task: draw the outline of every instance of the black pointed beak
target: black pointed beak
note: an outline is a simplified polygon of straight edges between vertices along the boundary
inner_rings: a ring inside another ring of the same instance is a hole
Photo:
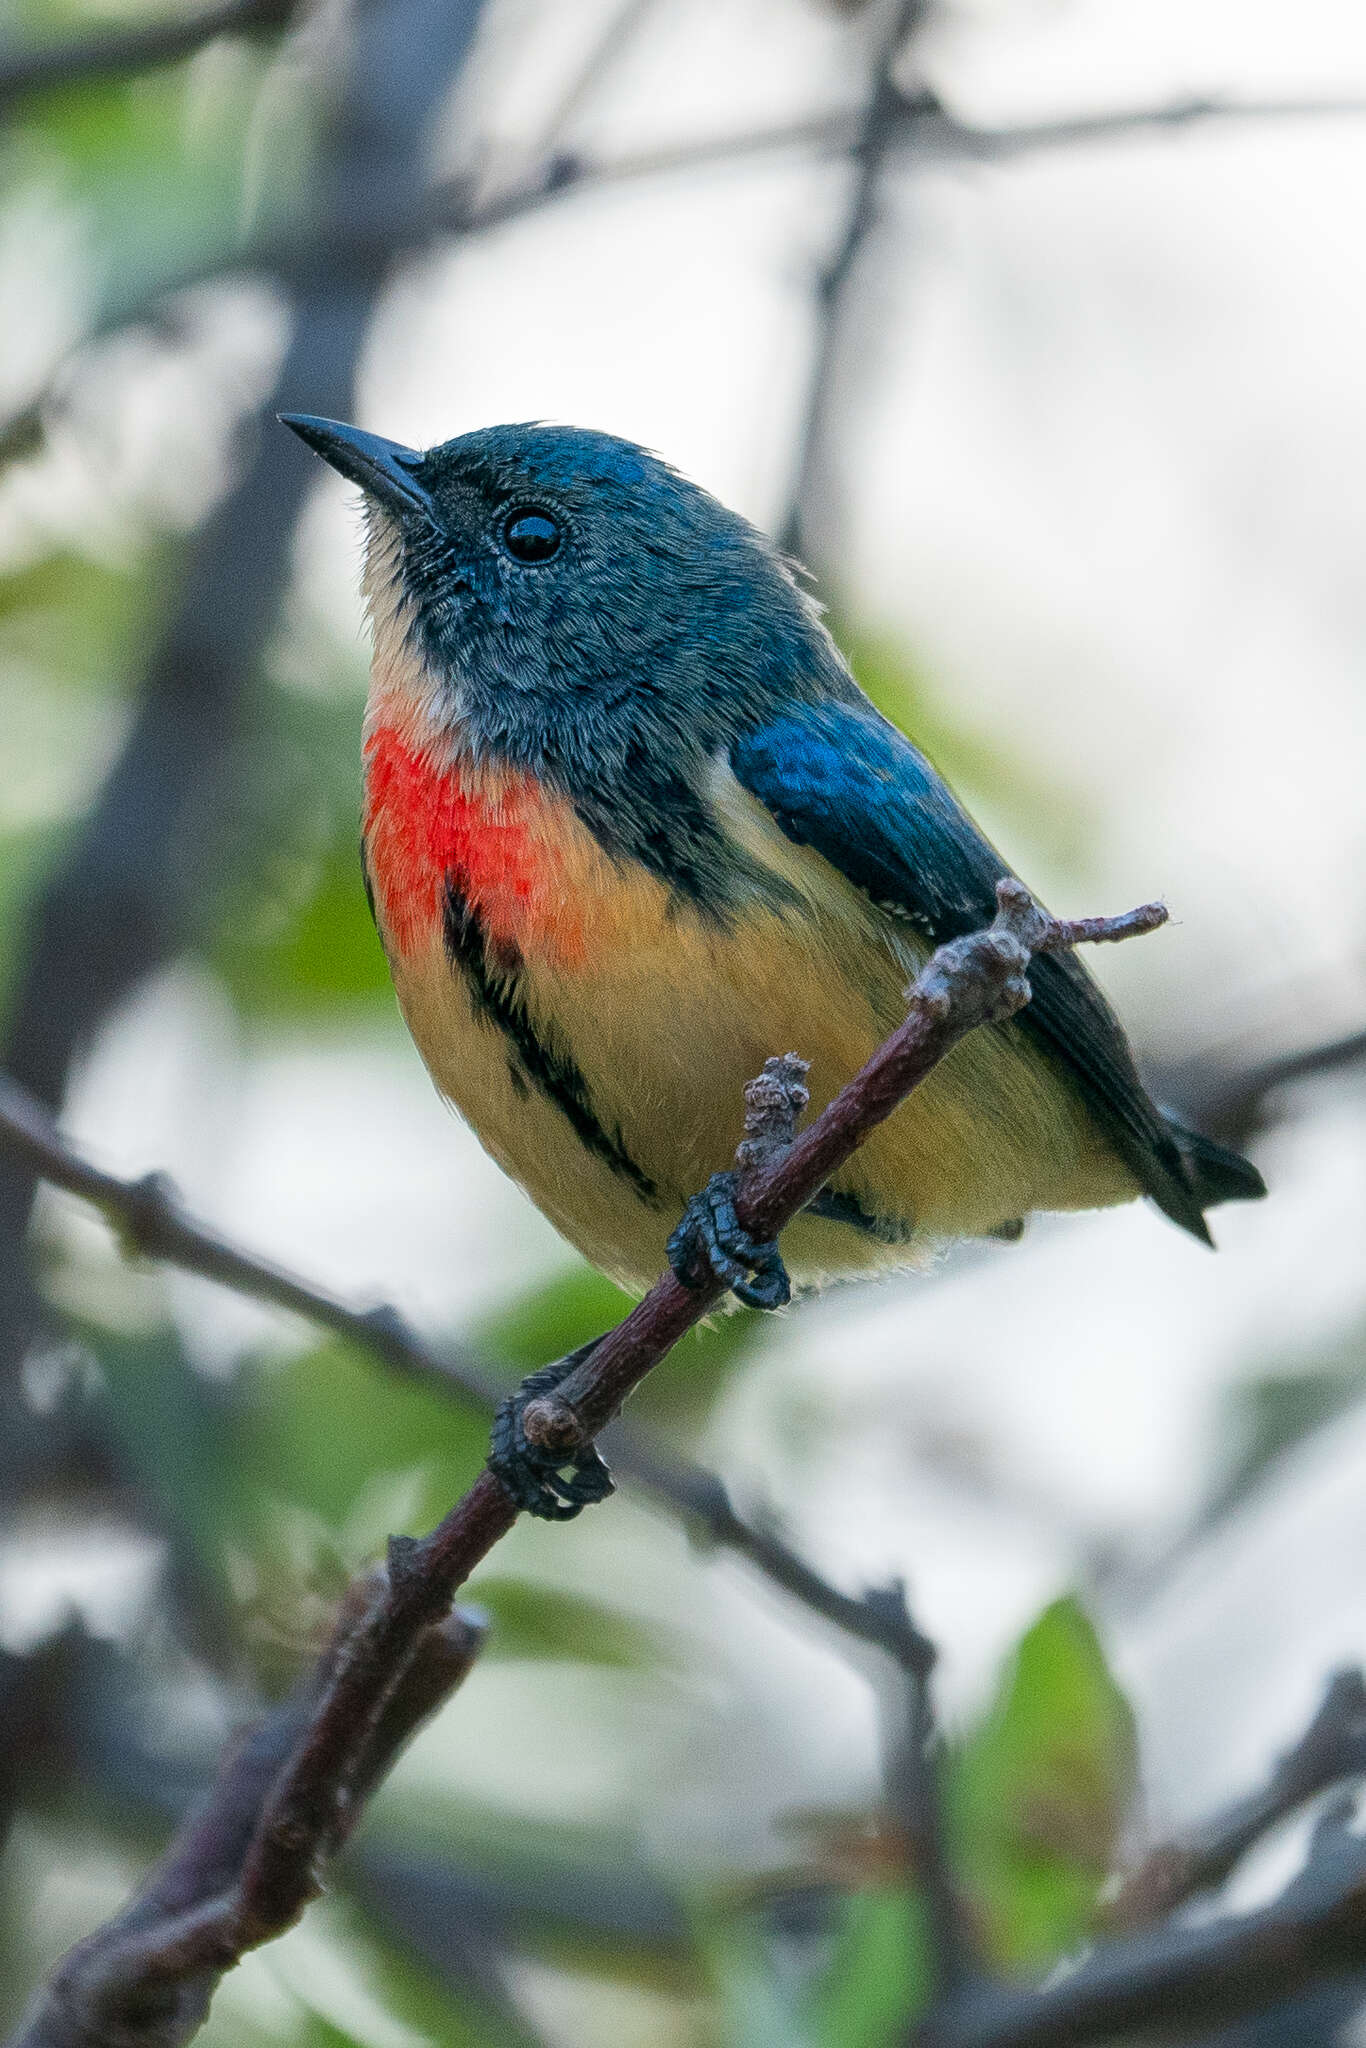
[[[435,512],[430,497],[415,476],[425,460],[421,452],[340,422],[302,414],[281,414],[277,416],[332,467],[391,511],[403,514],[421,513],[432,518]]]

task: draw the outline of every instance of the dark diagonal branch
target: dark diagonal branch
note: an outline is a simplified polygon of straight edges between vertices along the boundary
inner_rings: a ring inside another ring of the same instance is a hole
[[[201,2022],[214,1982],[241,1953],[292,1922],[317,1890],[316,1860],[346,1836],[358,1800],[384,1763],[379,1733],[393,1724],[420,1646],[447,1623],[454,1594],[516,1521],[517,1509],[501,1484],[487,1469],[428,1537],[391,1539],[386,1573],[355,1605],[360,1619],[340,1633],[311,1688],[315,1705],[295,1746],[260,1801],[248,1842],[234,1836],[235,1878],[213,1901],[162,1914],[163,1941],[142,1937],[130,1953],[121,1927],[96,1934],[62,1965],[16,2048],[86,2048],[117,2039],[121,2048],[179,2048]],[[1032,955],[1090,939],[1125,937],[1156,928],[1166,913],[1154,905],[1121,919],[1071,926],[1049,919],[1016,881],[998,886],[998,915],[990,928],[937,950],[909,993],[907,1020],[825,1110],[787,1143],[800,1095],[790,1059],[776,1061],[748,1090],[747,1138],[737,1155],[737,1204],[744,1226],[759,1239],[775,1237],[864,1140],[971,1030],[1013,1015],[1029,998],[1027,971]],[[605,1335],[544,1405],[559,1442],[587,1441],[613,1418],[632,1389],[721,1298],[720,1282],[686,1288],[669,1272],[614,1330]],[[124,2031],[36,2031],[48,2017],[55,2028],[73,2009],[73,1979],[85,2010],[100,2013],[114,2000]]]
[[[1253,1844],[1283,1819],[1330,1786],[1352,1776],[1366,1774],[1366,1680],[1359,1669],[1349,1668],[1334,1674],[1316,1714],[1298,1741],[1277,1763],[1264,1786],[1215,1815],[1183,1839],[1155,1848],[1126,1880],[1106,1913],[1106,1925],[1122,1929],[1145,1925],[1164,1916],[1193,1895],[1221,1885]]]
[[[220,0],[220,4],[186,16],[173,15],[126,28],[114,29],[35,48],[0,47],[0,111],[22,95],[50,88],[75,86],[134,76],[181,61],[221,36],[279,32],[287,27],[298,7],[298,0]]]
[[[437,1356],[393,1307],[362,1310],[267,1259],[240,1248],[188,1213],[167,1176],[156,1172],[136,1179],[124,1179],[96,1166],[73,1146],[41,1103],[7,1076],[0,1075],[0,1145],[30,1173],[97,1207],[130,1251],[173,1265],[311,1321],[367,1348],[405,1375],[431,1381],[487,1407],[500,1397],[495,1383],[464,1358]]]
[[[335,1803],[326,1831],[299,1833],[276,1863],[271,1889],[251,1888],[243,1881],[246,1858],[275,1783],[338,1679],[348,1641],[381,1589],[382,1573],[357,1582],[344,1602],[332,1643],[306,1686],[247,1733],[225,1756],[205,1801],[182,1827],[126,1909],[67,1955],[38,1995],[8,2048],[177,2048],[200,2028],[219,1980],[249,1950],[285,1931],[320,1888],[320,1873],[354,1827],[369,1796],[414,1734],[459,1686],[475,1659],[485,1630],[481,1616],[458,1609],[421,1634],[359,1744],[346,1798]]]

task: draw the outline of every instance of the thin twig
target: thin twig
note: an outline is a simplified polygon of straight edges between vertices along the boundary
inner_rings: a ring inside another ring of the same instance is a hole
[[[467,184],[458,178],[433,188],[431,216],[426,228],[464,235],[485,233],[565,198],[598,190],[792,153],[842,157],[857,149],[866,127],[866,110],[796,120],[760,130],[735,131],[600,160],[559,154],[532,167],[499,191],[472,202]],[[992,128],[964,123],[927,90],[908,95],[898,91],[885,113],[889,145],[926,163],[993,162],[1095,142],[1123,141],[1151,133],[1226,122],[1363,117],[1366,98],[1245,102],[1213,97],[1194,98],[1065,121]]]
[[[594,39],[588,53],[559,94],[530,154],[535,160],[552,161],[559,152],[564,138],[587,103],[593,98],[641,30],[658,0],[620,0]]]
[[[1366,1771],[1366,1682],[1360,1669],[1348,1668],[1333,1675],[1315,1716],[1294,1746],[1277,1761],[1264,1786],[1218,1813],[1184,1838],[1154,1849],[1124,1883],[1103,1916],[1108,1929],[1127,1929],[1149,1924],[1170,1912],[1192,1896],[1222,1884],[1250,1847],[1279,1822],[1329,1786]]]
[[[404,1375],[433,1381],[487,1408],[500,1398],[496,1383],[464,1356],[439,1357],[392,1306],[361,1310],[266,1258],[244,1250],[189,1214],[168,1176],[159,1172],[125,1179],[96,1166],[64,1136],[48,1110],[9,1076],[0,1075],[0,1145],[32,1174],[96,1206],[131,1252],[166,1262],[309,1320],[367,1348]]]
[[[305,1731],[266,1793],[228,1890],[159,1916],[160,1938],[124,1939],[127,1922],[94,1936],[57,1971],[64,1996],[39,2001],[53,2027],[21,2035],[13,2048],[67,2048],[101,2039],[99,2029],[68,2030],[74,1976],[85,2011],[101,2012],[112,1999],[123,2018],[122,2048],[179,2048],[201,2022],[216,1978],[242,1953],[291,1923],[317,1890],[317,1861],[346,1836],[359,1794],[373,1782],[377,1758],[420,1644],[447,1621],[454,1593],[515,1522],[518,1509],[487,1468],[427,1538],[391,1538],[386,1573],[354,1627],[338,1636],[312,1689],[316,1704]],[[750,1089],[746,1139],[737,1157],[740,1220],[756,1238],[772,1238],[804,1207],[865,1138],[971,1030],[1014,1014],[1030,998],[1026,973],[1033,952],[1069,943],[1069,930],[1048,919],[1018,882],[1002,881],[993,925],[939,949],[914,982],[905,1023],[807,1129],[785,1143],[802,1091],[790,1062],[776,1061]],[[669,1272],[564,1381],[556,1400],[560,1430],[587,1442],[616,1413],[631,1390],[721,1298],[720,1282],[686,1288]],[[1092,937],[1155,929],[1166,913],[1154,906],[1091,933]]]
[[[1209,1059],[1176,1068],[1168,1081],[1173,1100],[1197,1118],[1201,1128],[1238,1147],[1248,1142],[1265,1120],[1270,1097],[1298,1082],[1348,1070],[1366,1063],[1366,1029],[1359,1029],[1263,1059],[1238,1071],[1232,1059]]]
[[[28,49],[11,45],[0,50],[0,108],[26,94],[56,87],[69,87],[134,76],[181,61],[223,35],[281,32],[290,24],[299,0],[221,0],[196,15],[166,17],[131,27],[106,31]]]
[[[817,323],[812,363],[798,436],[789,509],[779,528],[779,545],[787,554],[802,554],[805,540],[805,517],[826,440],[830,404],[850,287],[864,245],[875,225],[881,179],[898,134],[906,101],[896,85],[895,67],[909,40],[928,16],[930,0],[896,0],[874,51],[869,92],[861,128],[850,150],[854,177],[846,214],[817,286]]]
[[[907,1607],[905,1584],[898,1579],[885,1588],[869,1590],[864,1599],[915,1641],[915,1655],[901,1662],[895,1685],[884,1694],[884,1754],[889,1815],[906,1853],[910,1877],[923,1900],[928,1934],[929,1968],[925,1989],[927,2006],[955,1996],[973,1975],[974,1962],[946,1841],[942,1794],[942,1747],[934,1711],[932,1683],[937,1654],[934,1644],[917,1629]]]
[[[790,153],[841,156],[857,147],[866,117],[853,113],[804,119],[762,130],[731,133],[596,161],[557,151],[492,193],[476,198],[467,177],[448,180],[399,212],[370,207],[364,220],[324,219],[306,229],[225,246],[168,275],[132,303],[115,304],[90,328],[72,355],[153,317],[157,308],[179,293],[235,276],[261,273],[287,286],[320,277],[349,275],[381,251],[396,260],[445,237],[470,238],[495,231],[568,197]],[[1212,123],[1354,117],[1366,115],[1366,100],[1239,102],[1207,97],[1069,121],[988,130],[961,121],[929,94],[899,97],[888,145],[924,164],[1001,163],[1038,152]],[[0,418],[0,465],[34,452],[71,360],[69,356],[31,396]]]

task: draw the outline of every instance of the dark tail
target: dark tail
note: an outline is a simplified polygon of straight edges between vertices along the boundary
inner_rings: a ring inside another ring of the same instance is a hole
[[[1165,1120],[1181,1155],[1201,1210],[1229,1201],[1254,1200],[1267,1195],[1266,1185],[1258,1170],[1238,1153],[1188,1128],[1164,1112]]]

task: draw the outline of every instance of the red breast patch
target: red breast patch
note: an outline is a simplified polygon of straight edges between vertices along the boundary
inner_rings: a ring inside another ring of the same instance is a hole
[[[366,772],[364,825],[367,859],[379,913],[389,941],[406,955],[425,943],[443,918],[448,885],[457,889],[477,916],[493,948],[513,958],[530,951],[552,954],[559,964],[570,964],[583,954],[583,933],[565,871],[570,822],[559,799],[547,796],[530,776],[457,762],[444,768],[410,745],[392,726],[374,727],[365,741]]]

